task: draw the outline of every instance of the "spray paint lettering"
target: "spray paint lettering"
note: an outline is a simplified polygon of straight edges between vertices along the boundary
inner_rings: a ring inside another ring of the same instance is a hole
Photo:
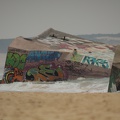
[[[32,61],[40,61],[41,60],[52,61],[56,59],[59,59],[61,55],[61,53],[53,51],[31,51],[28,55],[27,60],[31,62]]]
[[[7,83],[18,82],[23,81],[23,72],[17,68],[6,68],[4,76],[4,80],[6,84]]]
[[[82,59],[82,63],[86,63],[91,65],[100,66],[104,68],[109,68],[109,65],[107,60],[99,59],[97,59],[93,57],[85,56],[83,60]]]
[[[63,73],[63,72],[60,66],[57,67],[56,65],[56,68],[52,68],[52,64],[50,65],[41,65],[37,68],[33,68],[29,69],[26,73],[26,79],[29,80],[33,81],[36,80],[34,81],[38,80],[45,81],[49,81],[62,80],[64,76]]]
[[[27,55],[25,54],[20,55],[17,53],[10,53],[10,51],[7,55],[6,64],[6,66],[10,66],[14,68],[17,68],[21,70],[23,69],[25,64]]]

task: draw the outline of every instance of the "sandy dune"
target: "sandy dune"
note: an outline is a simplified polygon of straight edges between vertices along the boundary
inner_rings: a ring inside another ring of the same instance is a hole
[[[119,106],[120,98],[120,94],[118,93],[72,93],[74,94],[66,93],[50,93],[30,92],[0,92],[0,120],[119,120],[120,118],[120,104]]]

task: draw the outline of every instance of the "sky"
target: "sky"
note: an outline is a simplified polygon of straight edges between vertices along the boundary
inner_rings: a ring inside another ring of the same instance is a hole
[[[19,36],[28,37],[33,37],[38,35],[50,28],[54,28],[54,29],[68,33],[75,35],[86,34],[94,34],[101,33],[105,34],[110,33],[120,33],[120,0],[0,0],[0,39],[10,38],[14,38]]]

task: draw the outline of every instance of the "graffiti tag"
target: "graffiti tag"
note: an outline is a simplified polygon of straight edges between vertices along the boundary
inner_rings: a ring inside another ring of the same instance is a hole
[[[45,81],[49,81],[62,80],[64,76],[63,77],[63,72],[61,68],[60,67],[52,68],[51,65],[42,65],[38,66],[38,68],[33,68],[29,69],[26,73],[26,79],[29,80],[33,81],[36,80],[34,81],[38,80]]]
[[[6,66],[10,66],[14,68],[17,68],[21,70],[23,69],[25,64],[27,55],[25,54],[20,55],[17,53],[13,53],[9,52],[7,55],[6,64]]]
[[[27,59],[29,61],[40,61],[41,60],[52,61],[56,59],[60,58],[61,54],[60,52],[50,51],[33,51],[29,52]]]
[[[18,82],[23,81],[23,72],[17,68],[8,68],[5,70],[4,79],[5,83],[7,83]]]
[[[82,63],[86,63],[92,65],[99,66],[105,68],[109,68],[109,65],[107,60],[99,59],[93,58],[95,57],[85,56],[83,60],[82,59]]]

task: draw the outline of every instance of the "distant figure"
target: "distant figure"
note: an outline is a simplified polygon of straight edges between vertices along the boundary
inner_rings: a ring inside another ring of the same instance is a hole
[[[57,35],[56,37],[53,33],[53,35],[50,35],[50,37],[57,38]]]
[[[73,57],[75,57],[77,54],[77,49],[74,49],[73,53]]]
[[[55,37],[54,33],[52,36],[53,37]]]

